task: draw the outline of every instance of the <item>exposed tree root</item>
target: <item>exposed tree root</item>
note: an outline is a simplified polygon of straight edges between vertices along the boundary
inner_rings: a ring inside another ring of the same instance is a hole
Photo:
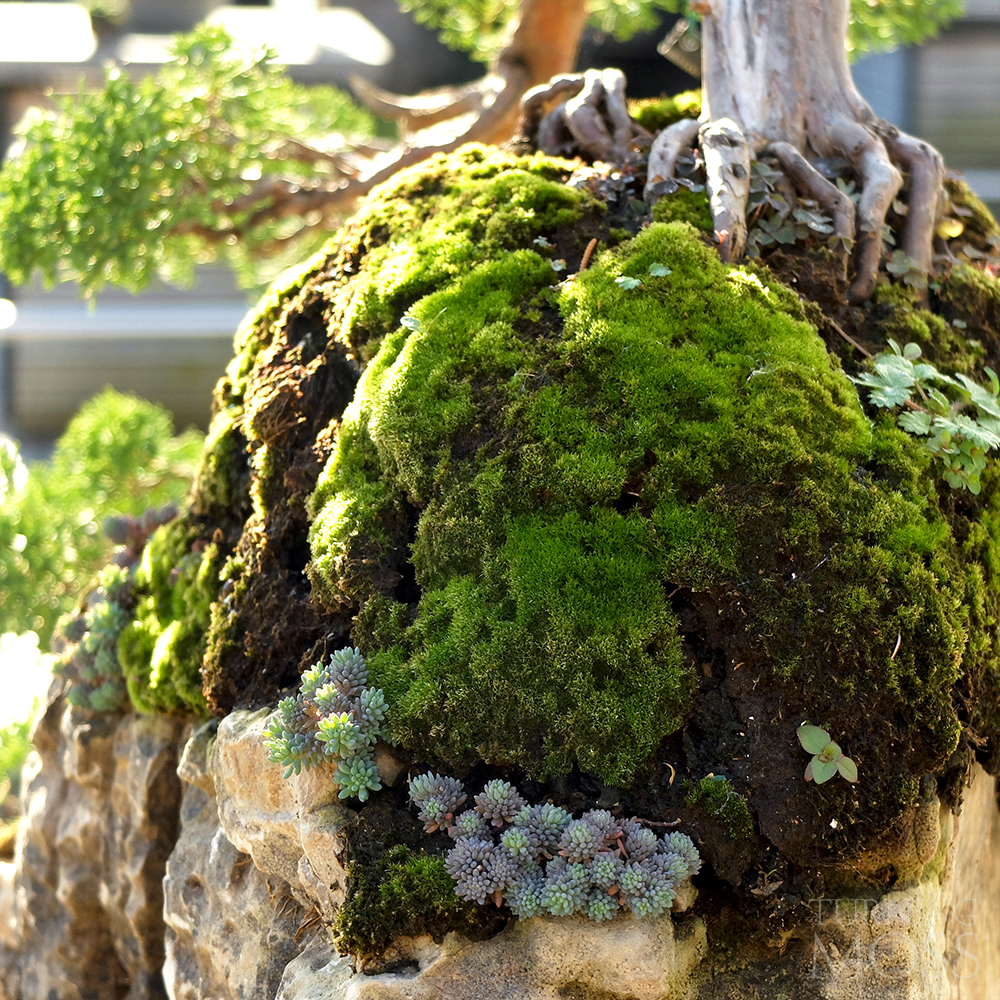
[[[746,213],[750,187],[751,154],[747,138],[735,123],[727,118],[701,126],[699,133],[706,174],[715,231],[721,258],[727,262],[739,259],[745,249],[747,233]]]
[[[846,193],[828,180],[794,145],[786,141],[769,142],[755,152],[769,154],[776,159],[799,195],[814,200],[833,222],[835,235],[853,246],[855,276],[848,293],[853,302],[866,300],[873,293],[883,250],[882,235],[887,213],[903,184],[903,176],[893,160],[910,170],[907,217],[900,245],[919,273],[931,274],[933,237],[943,191],[944,167],[940,154],[925,142],[901,132],[881,121],[867,125],[843,121],[830,130],[834,147],[854,170],[862,185],[862,193],[857,209]],[[707,126],[686,119],[662,131],[651,144],[645,200],[653,205],[659,197],[658,186],[674,178],[679,157],[695,153],[695,139],[699,136],[707,169],[710,156],[704,145]],[[730,178],[724,172],[709,172],[708,183],[717,230],[725,230],[738,210]],[[723,120],[725,134],[734,142],[738,127],[730,120]]]
[[[682,156],[692,152],[699,133],[700,123],[694,119],[684,119],[663,130],[651,144],[648,161],[647,174],[647,183],[643,198],[651,207],[658,198],[657,185],[674,178],[678,159]]]
[[[648,143],[652,137],[628,115],[625,97],[625,76],[619,69],[605,69],[561,76],[532,89],[525,95],[514,141],[528,144],[550,155],[567,155],[581,149],[594,159],[614,163],[626,162],[634,143]]]

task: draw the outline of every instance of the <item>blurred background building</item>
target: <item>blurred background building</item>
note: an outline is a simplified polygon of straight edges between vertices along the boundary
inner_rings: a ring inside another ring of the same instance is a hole
[[[483,68],[443,46],[434,34],[400,12],[394,0],[356,0],[353,6],[332,6],[320,0],[241,0],[225,6],[210,0],[92,0],[88,3],[0,1],[0,154],[9,145],[12,128],[28,107],[46,101],[46,91],[75,91],[81,78],[97,85],[108,61],[116,61],[138,76],[153,72],[168,58],[172,35],[208,18],[221,23],[240,41],[270,44],[295,80],[344,86],[355,73],[382,87],[403,93],[476,79]],[[91,311],[70,284],[47,291],[36,285],[0,292],[0,431],[20,440],[28,456],[42,455],[81,403],[108,384],[161,403],[173,412],[178,427],[207,424],[212,387],[230,357],[232,333],[249,304],[225,268],[207,268],[191,290],[158,286],[136,296],[109,288]],[[854,66],[858,87],[879,115],[932,142],[996,212],[1000,207],[1000,0],[967,0],[967,16],[925,46],[865,58]],[[581,67],[615,65],[626,71],[631,97],[652,96],[697,86],[697,81],[657,53],[656,46],[675,21],[667,15],[658,31],[621,44],[591,33],[581,49]],[[13,298],[17,317],[4,316],[4,298]]]

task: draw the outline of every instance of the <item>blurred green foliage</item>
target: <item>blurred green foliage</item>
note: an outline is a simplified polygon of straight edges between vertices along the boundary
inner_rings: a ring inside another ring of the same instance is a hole
[[[933,36],[951,21],[964,14],[966,0],[876,0],[851,0],[851,23],[848,38],[848,48],[855,57],[871,52],[887,51],[902,45],[915,45]]]
[[[57,618],[74,604],[99,568],[108,560],[113,545],[99,530],[104,516],[115,514],[140,515],[146,508],[180,500],[190,483],[204,437],[194,429],[174,437],[169,414],[159,406],[108,388],[83,406],[57,443],[51,460],[25,467],[11,444],[0,448],[0,632],[38,632],[43,649],[47,647]]]
[[[331,162],[300,155],[299,143],[318,142],[347,146],[352,138],[372,136],[376,121],[333,87],[304,87],[291,81],[264,50],[250,56],[236,49],[228,35],[218,27],[204,26],[176,41],[174,58],[157,75],[136,82],[114,67],[107,70],[104,87],[54,99],[55,111],[36,111],[18,128],[24,137],[23,150],[0,171],[0,267],[16,285],[26,282],[36,270],[49,282],[73,279],[89,294],[110,283],[134,290],[143,288],[155,275],[176,283],[190,283],[196,265],[222,256],[234,265],[245,284],[252,285],[310,251],[328,232],[308,232],[304,218],[255,219],[253,214],[267,202],[257,198],[236,212],[232,204],[275,177],[309,188],[330,178]],[[259,275],[259,256],[274,251],[276,260]]]
[[[848,46],[854,55],[887,50],[902,44],[916,44],[931,36],[964,11],[965,0],[851,0],[851,23]],[[454,49],[469,51],[476,60],[487,64],[496,57],[502,47],[504,32],[520,6],[518,0],[420,0],[399,0],[401,8],[413,13],[415,19],[437,30],[444,43]],[[689,13],[689,0],[594,0],[589,4],[590,26],[621,41],[657,29],[663,12]]]
[[[0,729],[0,795],[6,794],[19,795],[21,783],[21,769],[32,747],[29,738],[33,718],[18,722],[13,722]]]

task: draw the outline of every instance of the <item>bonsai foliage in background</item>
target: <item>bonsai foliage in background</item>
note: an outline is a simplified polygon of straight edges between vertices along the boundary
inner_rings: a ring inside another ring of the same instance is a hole
[[[902,44],[914,45],[937,33],[943,25],[964,13],[964,0],[936,0],[932,3],[905,0],[901,3],[875,3],[870,0],[852,0],[848,46],[853,55],[890,50]],[[515,0],[463,0],[457,4],[452,0],[398,0],[402,9],[412,13],[415,19],[438,31],[443,42],[453,49],[467,51],[478,61],[487,63],[496,58],[504,45],[504,37],[520,6]],[[663,11],[687,14],[690,20],[701,20],[691,10],[690,0],[592,0],[588,5],[591,27],[601,34],[609,34],[619,41],[626,40],[641,32],[657,31]]]
[[[137,291],[155,276],[182,283],[192,280],[195,266],[222,254],[248,284],[258,284],[315,247],[294,238],[310,226],[307,217],[263,210],[260,188],[273,184],[284,192],[321,183],[334,168],[346,135],[356,139],[373,135],[375,120],[334,88],[296,86],[271,60],[271,52],[241,53],[221,28],[206,26],[177,39],[173,58],[157,76],[134,81],[114,67],[107,71],[104,87],[56,99],[55,111],[36,111],[18,128],[25,141],[0,173],[0,227],[6,235],[0,250],[0,267],[16,285],[27,282],[37,270],[47,282],[74,280],[89,294],[108,282]],[[272,254],[272,267],[259,275],[251,258]],[[327,239],[328,229],[311,230],[313,243]],[[304,147],[323,138],[322,148]]]
[[[3,475],[0,479],[0,632],[38,632],[42,647],[47,649],[56,620],[71,608],[109,557],[113,544],[99,529],[108,515],[141,515],[147,508],[179,501],[187,491],[201,447],[202,435],[192,429],[175,437],[168,412],[151,403],[107,389],[83,406],[56,445],[52,459],[26,467],[10,445],[3,453]]]

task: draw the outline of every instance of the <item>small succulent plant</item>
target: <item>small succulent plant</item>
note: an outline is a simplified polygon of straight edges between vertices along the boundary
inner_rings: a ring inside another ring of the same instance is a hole
[[[439,828],[450,824],[458,807],[466,800],[463,783],[456,779],[431,773],[415,777],[410,783],[410,799],[419,808],[418,816],[427,832],[433,832]],[[465,821],[463,833],[469,836],[485,835],[487,828],[483,818],[479,813],[467,812],[469,819]]]
[[[118,639],[130,621],[134,604],[133,589],[133,572],[151,532],[177,515],[177,509],[169,505],[161,509],[149,509],[138,519],[127,517],[107,517],[103,526],[104,534],[118,546],[112,561],[98,576],[94,590],[87,597],[86,611],[63,620],[59,628],[67,646],[55,669],[56,673],[73,681],[66,695],[72,705],[98,712],[117,712],[128,700],[127,685],[117,653]]]
[[[828,732],[819,727],[805,723],[796,730],[799,741],[805,751],[814,755],[807,765],[804,775],[806,781],[814,781],[818,784],[822,784],[838,773],[846,780],[852,783],[857,781],[858,775],[857,765],[852,759],[844,755],[839,745],[832,741]]]
[[[660,916],[671,908],[678,886],[701,868],[701,859],[691,839],[678,831],[661,838],[637,817],[622,822],[606,810],[590,810],[576,820],[565,810],[550,803],[527,804],[514,786],[499,779],[488,782],[482,793],[474,796],[475,808],[453,815],[466,797],[464,785],[456,779],[428,773],[410,779],[410,797],[427,832],[446,828],[455,843],[444,865],[454,880],[457,896],[482,904],[491,898],[498,906],[505,901],[514,915],[523,919],[546,913],[566,917],[580,912],[599,922],[629,909],[637,917]]]
[[[282,699],[266,730],[265,742],[269,749],[268,759],[284,765],[286,778],[325,761],[339,764],[334,777],[341,798],[355,797],[365,802],[370,791],[381,789],[379,774],[372,755],[372,748],[378,738],[387,736],[385,725],[387,708],[382,691],[368,686],[368,671],[360,650],[348,647],[333,654],[328,664],[319,663],[303,673],[297,697]]]

